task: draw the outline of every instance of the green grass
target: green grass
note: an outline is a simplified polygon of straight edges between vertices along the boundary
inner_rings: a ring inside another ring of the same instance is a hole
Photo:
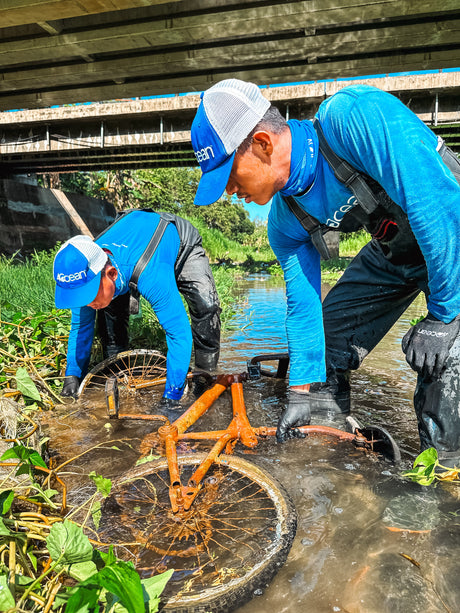
[[[54,308],[54,291],[55,285],[52,272],[54,257],[58,247],[48,252],[37,252],[24,261],[12,258],[0,257],[0,321],[7,322],[18,319],[17,312],[22,316],[18,318],[39,314],[51,314]],[[165,335],[150,304],[141,298],[141,317],[131,318],[130,325],[131,346],[155,348],[161,351],[166,351]],[[238,268],[225,266],[212,265],[214,277],[222,308],[221,318],[223,330],[230,321],[238,307],[233,292],[234,278],[241,274]],[[59,320],[68,327],[70,326],[70,310],[57,310]],[[92,364],[103,358],[99,342],[95,340],[93,347]],[[229,245],[232,255],[238,252],[230,240]],[[248,259],[249,255],[249,246],[243,252]]]
[[[251,265],[255,262],[262,264],[275,260],[275,256],[268,242],[266,235],[266,226],[257,227],[255,232],[248,240],[248,244],[242,244],[225,236],[217,229],[208,228],[202,220],[198,219],[189,219],[199,231],[202,237],[203,246],[211,262],[216,263],[222,263],[241,265]]]
[[[54,306],[54,291],[55,285],[52,273],[52,266],[56,249],[48,252],[37,252],[25,261],[20,261],[0,256],[0,318],[4,319],[11,312],[21,312],[26,315],[31,315],[37,312],[50,311]]]
[[[360,230],[354,233],[348,234],[341,234],[340,241],[340,245],[339,250],[341,258],[350,258],[355,256],[369,241],[372,237],[364,230]]]

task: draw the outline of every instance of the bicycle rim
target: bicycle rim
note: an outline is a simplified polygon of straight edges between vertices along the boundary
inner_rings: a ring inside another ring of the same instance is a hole
[[[101,541],[114,543],[120,558],[128,552],[142,578],[147,577],[171,568],[175,571],[163,594],[160,610],[170,613],[228,613],[251,598],[257,589],[264,589],[285,561],[295,535],[297,521],[294,505],[282,486],[271,476],[254,465],[238,457],[221,455],[206,476],[203,486],[191,508],[185,515],[176,516],[172,513],[169,498],[169,477],[166,459],[155,460],[137,467],[127,473],[113,485],[111,495],[104,501],[98,532]],[[178,457],[184,484],[207,454],[201,453]],[[134,541],[139,544],[132,546],[125,545]],[[116,545],[123,542],[123,547]]]
[[[135,393],[139,390],[139,386],[148,382],[153,384],[158,380],[159,384],[166,376],[166,357],[157,351],[146,349],[138,349],[122,352],[99,363],[85,376],[80,385],[78,393],[80,397],[86,391],[92,390],[104,392],[107,379],[116,377],[121,394]]]

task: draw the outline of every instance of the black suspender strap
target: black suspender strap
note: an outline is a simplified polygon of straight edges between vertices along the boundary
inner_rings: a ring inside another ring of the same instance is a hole
[[[146,248],[136,264],[129,282],[130,294],[130,314],[137,314],[139,311],[139,293],[137,289],[137,284],[140,276],[154,254],[160,242],[169,223],[168,221],[160,217],[159,223]]]
[[[377,199],[367,183],[363,174],[355,169],[347,162],[338,156],[331,148],[327,142],[325,137],[319,120],[315,117],[313,124],[318,136],[320,149],[322,154],[332,169],[337,179],[348,187],[355,196],[360,207],[368,214],[373,213],[380,203]]]
[[[289,208],[298,220],[304,229],[308,232],[315,247],[323,260],[328,260],[331,256],[327,245],[324,239],[321,223],[314,217],[302,209],[293,196],[283,196],[284,199]]]
[[[158,246],[169,222],[160,217],[159,223],[146,248],[136,264],[129,282],[129,286],[131,290],[137,291],[137,287],[138,279],[152,257]]]

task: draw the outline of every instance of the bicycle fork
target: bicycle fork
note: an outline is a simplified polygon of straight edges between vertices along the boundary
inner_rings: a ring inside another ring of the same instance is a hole
[[[202,486],[202,482],[209,469],[224,448],[227,453],[232,453],[235,443],[239,440],[246,446],[251,448],[257,445],[258,441],[248,420],[245,406],[242,383],[247,377],[246,372],[238,375],[224,375],[218,378],[217,383],[190,406],[186,412],[170,425],[161,426],[158,431],[160,438],[164,443],[170,477],[169,496],[173,512],[187,511],[191,506]],[[231,387],[233,414],[233,418],[226,430],[210,433],[185,433],[188,427],[197,421],[211,405],[227,388]],[[216,442],[205,459],[198,467],[188,481],[187,485],[182,485],[178,466],[176,445],[177,440],[192,439],[217,438]]]

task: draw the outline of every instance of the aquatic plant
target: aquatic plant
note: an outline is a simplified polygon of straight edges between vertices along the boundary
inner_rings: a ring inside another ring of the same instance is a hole
[[[0,610],[12,613],[27,610],[54,611],[71,613],[100,611],[102,605],[105,611],[116,611],[122,613],[155,613],[158,609],[161,593],[172,574],[172,569],[161,574],[141,580],[132,562],[121,561],[115,556],[112,546],[106,551],[95,548],[83,531],[81,526],[60,514],[59,505],[51,500],[59,493],[51,489],[44,489],[47,479],[39,485],[40,473],[52,473],[38,452],[17,444],[0,458],[0,466],[13,466],[11,474],[7,475],[0,486]],[[89,474],[99,493],[106,497],[110,494],[111,481],[95,474]],[[27,475],[27,479],[21,481],[21,487],[4,487],[22,475]],[[65,506],[65,496],[62,500]]]
[[[423,486],[429,486],[441,481],[460,481],[459,475],[460,468],[451,468],[443,466],[439,461],[436,448],[429,448],[418,455],[413,464],[413,469],[403,472],[402,476]]]

